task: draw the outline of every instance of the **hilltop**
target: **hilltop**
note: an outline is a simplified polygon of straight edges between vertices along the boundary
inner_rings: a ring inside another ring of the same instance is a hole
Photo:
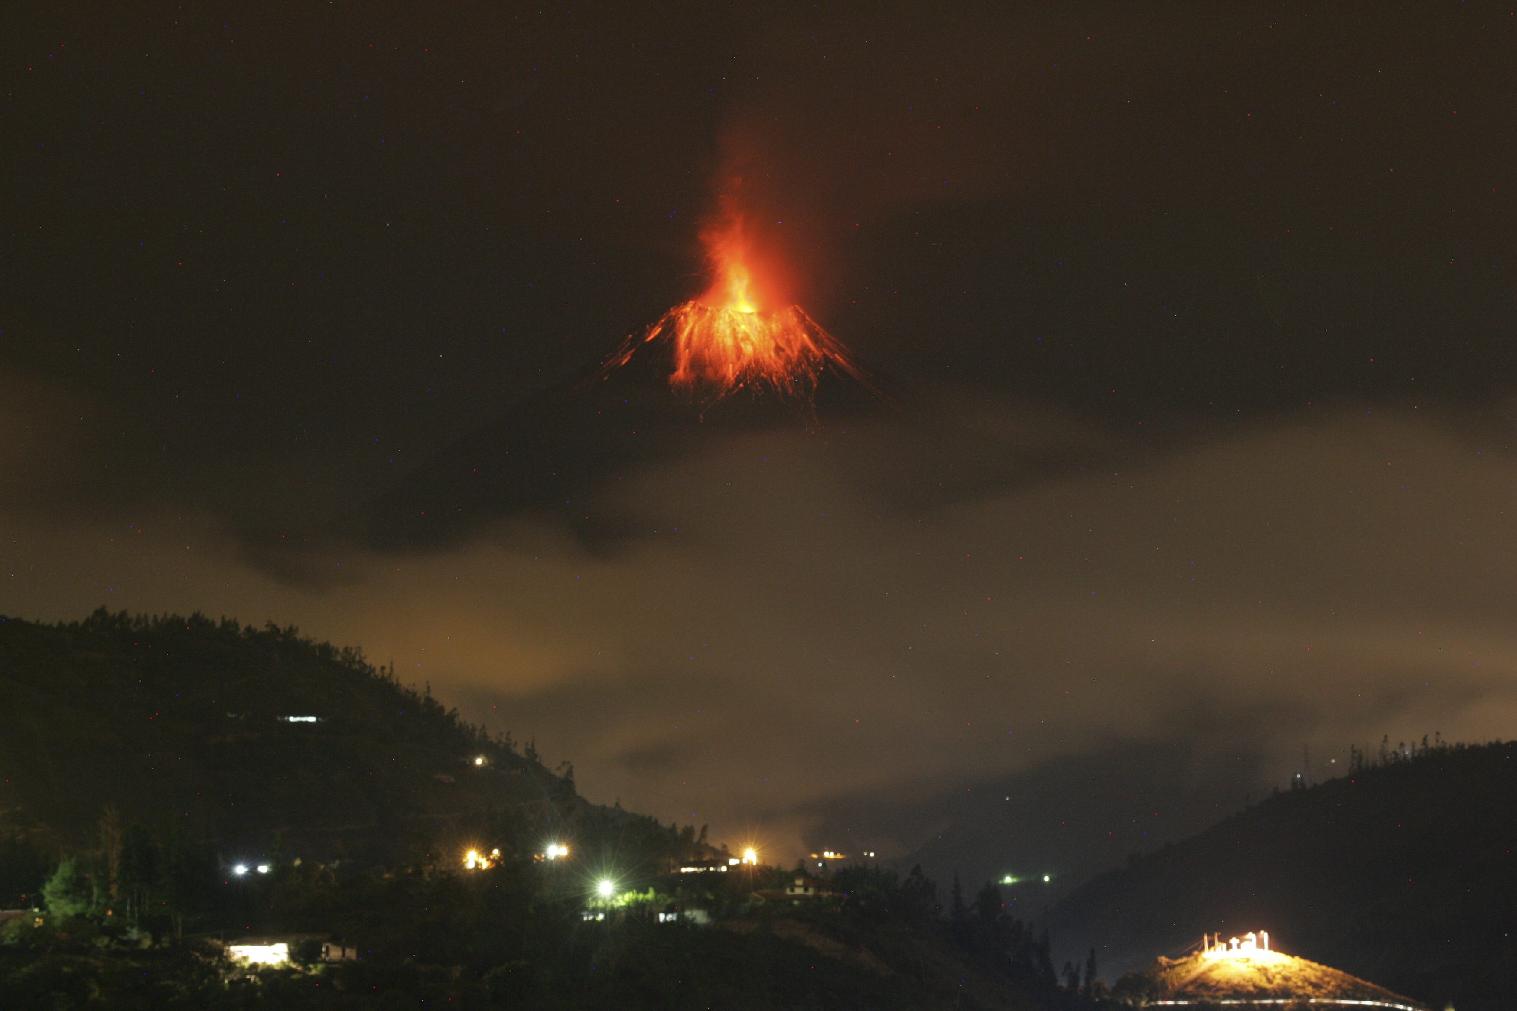
[[[1302,957],[1267,948],[1267,935],[1262,944],[1252,931],[1244,937],[1204,944],[1183,958],[1160,958],[1148,972],[1126,976],[1118,985],[1116,994],[1131,1003],[1167,1001],[1217,1006],[1243,1000],[1269,1003],[1298,1001],[1332,1006],[1336,1001],[1348,1006],[1368,1005],[1402,1011],[1420,1011],[1411,999],[1343,972]],[[1242,941],[1238,948],[1229,945]]]
[[[1421,747],[1386,749],[1378,763],[1367,763],[1357,751],[1350,775],[1276,795],[1191,838],[1130,861],[1128,867],[1097,877],[1057,904],[1046,921],[1067,951],[1093,944],[1111,969],[1137,968],[1156,953],[1187,949],[1204,930],[1267,928],[1285,945],[1434,1005],[1451,1000],[1462,1011],[1511,1007],[1517,998],[1517,938],[1509,931],[1517,913],[1517,743],[1453,746],[1424,743]]]

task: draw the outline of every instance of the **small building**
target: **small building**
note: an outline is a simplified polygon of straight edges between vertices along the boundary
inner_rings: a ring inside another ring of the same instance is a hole
[[[687,907],[674,904],[670,904],[657,914],[657,922],[661,924],[681,923],[702,926],[709,925],[713,919],[707,909],[696,907]]]
[[[809,854],[810,860],[806,868],[817,875],[826,875],[831,873],[839,867],[852,863],[871,862],[875,859],[874,851],[865,851],[860,858],[843,851],[830,849],[823,849]]]
[[[334,963],[348,961],[356,961],[358,957],[357,946],[345,945],[330,941],[323,943],[321,951],[321,958],[324,963]]]
[[[831,897],[837,894],[824,886],[821,881],[808,875],[797,875],[786,887],[785,892],[786,896],[793,899],[810,899]]]
[[[761,889],[752,893],[752,900],[760,904],[782,904],[797,905],[828,900],[836,900],[841,898],[840,893],[830,890],[823,881],[805,874],[798,874],[782,889]]]

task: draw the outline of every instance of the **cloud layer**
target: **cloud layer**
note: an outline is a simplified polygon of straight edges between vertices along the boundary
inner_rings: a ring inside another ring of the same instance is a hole
[[[684,456],[637,465],[597,494],[630,520],[636,534],[614,552],[594,552],[551,520],[501,519],[466,542],[420,554],[321,546],[319,565],[342,578],[294,588],[247,562],[236,541],[207,517],[157,506],[128,521],[43,522],[21,511],[5,514],[0,610],[27,617],[70,618],[88,601],[141,610],[197,610],[286,623],[366,650],[486,722],[536,740],[549,759],[572,758],[588,795],[711,827],[719,838],[755,834],[790,855],[832,833],[905,853],[942,828],[944,797],[1009,781],[1084,755],[1182,747],[1196,765],[1243,763],[1238,795],[1286,779],[1309,744],[1323,765],[1353,744],[1441,731],[1447,737],[1498,737],[1515,715],[1517,541],[1510,522],[1517,477],[1481,435],[1418,415],[1348,410],[1241,428],[1162,453],[1132,453],[1112,434],[1027,406],[985,403],[923,421],[888,414],[837,428],[716,434]]]

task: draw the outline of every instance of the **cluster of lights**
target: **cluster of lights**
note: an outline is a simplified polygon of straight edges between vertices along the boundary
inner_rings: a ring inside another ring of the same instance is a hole
[[[1015,874],[1008,873],[1003,875],[998,884],[1005,886],[1013,886],[1021,883],[1027,879]],[[1053,878],[1051,874],[1046,873],[1040,876],[1043,884],[1050,884]]]
[[[824,850],[819,853],[815,852],[810,853],[811,859],[821,861],[829,860],[840,861],[849,859],[846,853],[838,851],[828,850]],[[875,859],[877,855],[876,851],[872,850],[861,851],[862,856],[867,859]]]
[[[470,870],[485,870],[495,867],[502,858],[501,851],[497,848],[491,849],[488,853],[484,853],[477,849],[471,848],[465,852],[462,862],[465,869]]]
[[[1203,937],[1202,958],[1209,960],[1246,961],[1250,962],[1276,964],[1288,961],[1290,957],[1270,949],[1270,934],[1266,931],[1250,931],[1242,935],[1231,937],[1225,941],[1218,935],[1207,935]]]
[[[244,863],[236,863],[231,869],[234,876],[239,877],[244,877],[252,871],[256,871],[258,875],[266,875],[270,873],[271,869],[271,865],[267,863],[261,863],[251,866]]]
[[[570,848],[565,844],[555,842],[547,844],[541,856],[542,859],[548,861],[555,861],[561,859],[567,859],[570,854]]]
[[[741,863],[745,865],[756,866],[759,861],[759,856],[756,848],[749,846],[742,851],[741,859]]]

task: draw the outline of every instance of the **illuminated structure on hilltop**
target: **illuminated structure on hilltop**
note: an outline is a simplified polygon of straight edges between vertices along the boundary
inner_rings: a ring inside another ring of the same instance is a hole
[[[1161,1007],[1249,1007],[1281,1009],[1304,1008],[1368,1008],[1389,1011],[1426,1011],[1412,1000],[1338,970],[1273,949],[1269,932],[1258,929],[1224,939],[1220,934],[1206,934],[1188,956],[1176,959],[1161,958],[1150,975],[1153,987],[1143,1005]]]
[[[1227,959],[1237,961],[1246,961],[1261,964],[1282,964],[1289,961],[1289,957],[1270,950],[1270,940],[1268,931],[1250,931],[1243,935],[1231,937],[1225,943],[1222,939],[1220,933],[1203,935],[1201,955],[1204,959],[1211,960]]]

